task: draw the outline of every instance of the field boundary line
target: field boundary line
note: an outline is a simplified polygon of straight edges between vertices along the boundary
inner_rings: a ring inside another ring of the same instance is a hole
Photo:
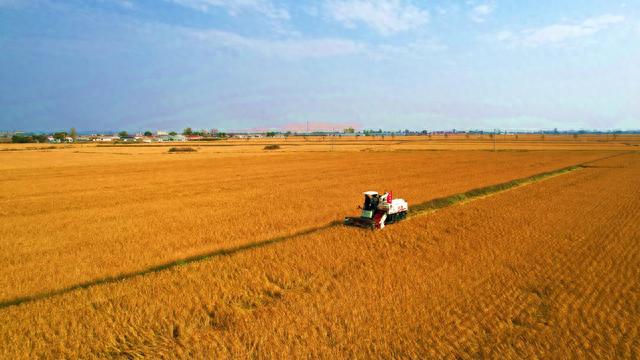
[[[96,286],[118,282],[182,266],[221,256],[227,256],[248,250],[267,246],[318,232],[341,225],[342,221],[333,221],[322,226],[301,230],[292,234],[277,237],[266,240],[258,241],[229,248],[224,248],[171,261],[156,265],[137,271],[122,273],[117,275],[104,277],[83,282],[59,289],[15,298],[10,300],[0,302],[0,309],[20,305],[26,303],[50,298],[77,290],[90,288]]]
[[[411,218],[427,214],[432,213],[438,210],[458,204],[464,204],[472,201],[481,199],[503,192],[535,183],[571,172],[585,168],[582,164],[578,164],[547,172],[541,173],[528,177],[517,179],[502,183],[474,189],[464,192],[445,197],[434,199],[412,206],[408,218]]]
[[[575,165],[571,165],[566,167],[537,174],[522,178],[511,180],[506,182],[474,189],[465,192],[431,200],[418,204],[412,206],[408,218],[412,218],[418,216],[431,213],[444,208],[458,204],[464,204],[474,200],[477,200],[503,192],[535,183],[571,172],[578,170],[589,168],[589,164],[619,156],[635,153],[635,151],[626,151],[628,152],[617,153],[600,158],[583,162]]]
[[[342,220],[335,220],[324,225],[316,227],[300,230],[289,235],[285,235],[228,248],[219,249],[159,264],[140,270],[122,273],[117,275],[103,277],[79,283],[55,290],[38,293],[31,295],[22,296],[0,302],[0,309],[16,306],[23,304],[51,298],[78,290],[119,282],[146,275],[159,272],[221,256],[228,256],[245,251],[272,245],[344,225]],[[561,168],[498,184],[477,188],[461,193],[434,199],[421,203],[412,206],[408,219],[427,214],[458,204],[462,204],[483,198],[512,189],[536,183],[546,179],[562,175],[578,170],[587,168],[587,164],[636,152],[630,151],[608,156]]]

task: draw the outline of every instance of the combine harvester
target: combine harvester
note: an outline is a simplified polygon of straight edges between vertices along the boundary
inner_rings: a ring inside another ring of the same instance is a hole
[[[343,220],[345,225],[372,229],[383,229],[385,225],[397,222],[405,219],[408,211],[408,205],[406,201],[402,199],[393,199],[392,192],[387,192],[381,195],[374,191],[364,192],[364,207],[358,207],[362,209],[361,217],[347,217]]]

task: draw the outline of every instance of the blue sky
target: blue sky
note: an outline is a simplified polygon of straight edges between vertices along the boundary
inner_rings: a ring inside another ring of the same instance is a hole
[[[276,0],[0,0],[0,130],[55,130],[75,127],[82,131],[114,129],[139,130],[149,129],[216,128],[228,130],[277,128],[302,129],[308,120],[313,128],[339,128],[350,125],[360,128],[411,129],[571,129],[640,128],[640,0],[568,0],[564,1],[478,0],[459,1],[357,0],[280,1]]]

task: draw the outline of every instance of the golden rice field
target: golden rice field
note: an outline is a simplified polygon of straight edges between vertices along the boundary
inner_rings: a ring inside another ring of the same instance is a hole
[[[46,149],[4,144],[0,157],[0,357],[5,358],[244,358],[357,357],[430,358],[452,357],[637,358],[640,354],[640,167],[639,139],[509,139],[495,152],[487,150],[487,139],[460,138],[434,139],[426,139],[358,139],[306,139],[279,139],[283,150],[263,151],[265,139],[196,144],[197,153],[168,154],[166,146],[126,146],[64,145]],[[377,232],[337,225],[344,216],[356,214],[363,190],[392,190],[412,205],[579,164],[576,170],[416,216]]]

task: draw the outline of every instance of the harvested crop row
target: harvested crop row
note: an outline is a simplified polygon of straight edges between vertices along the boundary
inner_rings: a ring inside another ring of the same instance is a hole
[[[70,293],[59,297],[0,310],[1,356],[109,356],[225,357],[240,356],[299,357],[303,356],[426,357],[566,357],[570,354],[581,356],[634,358],[640,355],[638,327],[640,294],[640,199],[637,179],[640,175],[640,155],[632,154],[595,163],[586,169],[400,223],[380,233],[341,227],[269,247],[215,259],[123,282]]]

